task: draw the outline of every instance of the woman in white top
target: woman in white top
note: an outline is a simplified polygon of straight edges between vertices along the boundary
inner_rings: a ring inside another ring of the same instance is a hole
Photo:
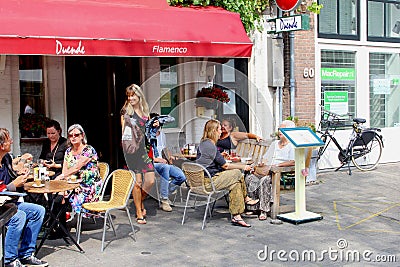
[[[259,203],[255,205],[245,207],[249,211],[260,211],[259,218],[261,220],[267,220],[267,212],[269,212],[272,200],[271,193],[272,188],[271,179],[271,175],[265,172],[265,176],[261,177],[257,176],[254,174],[250,174],[245,177],[246,186],[248,191],[248,196],[254,199],[259,199]],[[277,140],[272,143],[259,166],[265,165],[283,167],[293,166],[295,164],[294,157],[294,147],[279,130],[279,140]],[[294,121],[284,120],[278,128],[290,128],[295,127]]]

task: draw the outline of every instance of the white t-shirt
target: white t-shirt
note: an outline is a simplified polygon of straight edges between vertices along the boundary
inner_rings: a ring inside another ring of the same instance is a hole
[[[277,165],[277,164],[295,159],[294,146],[290,143],[289,143],[285,146],[283,148],[279,148],[279,140],[275,140],[271,145],[267,151],[263,158],[266,159],[267,164],[270,165]]]

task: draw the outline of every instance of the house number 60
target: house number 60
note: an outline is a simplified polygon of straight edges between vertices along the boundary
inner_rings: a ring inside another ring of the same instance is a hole
[[[313,78],[315,74],[314,69],[315,68],[304,68],[303,73],[303,77],[306,78]]]

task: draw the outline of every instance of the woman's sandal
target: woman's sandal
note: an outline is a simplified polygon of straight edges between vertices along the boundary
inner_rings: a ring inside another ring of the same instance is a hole
[[[244,202],[246,203],[244,204],[249,205],[251,206],[256,204],[260,201],[258,200],[260,199],[254,200],[250,198],[246,201]]]
[[[231,222],[233,224],[231,225],[244,227],[248,228],[252,226],[248,224],[241,219],[237,219],[233,218],[232,218]]]
[[[145,219],[146,218],[136,218],[137,223],[140,224],[146,224],[147,223]]]
[[[146,209],[143,208],[142,210],[142,214],[143,218],[146,218],[147,217],[147,213]]]

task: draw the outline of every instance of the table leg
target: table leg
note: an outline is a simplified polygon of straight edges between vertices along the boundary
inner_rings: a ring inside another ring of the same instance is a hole
[[[46,229],[45,233],[39,245],[36,249],[36,254],[38,253],[41,248],[43,244],[47,239],[49,234],[54,228],[57,224],[59,225],[63,232],[64,232],[80,251],[80,252],[84,253],[84,251],[81,247],[72,236],[62,223],[60,223],[59,219],[61,214],[64,214],[66,210],[66,206],[62,204],[60,211],[55,215],[52,208],[50,208],[48,213],[53,220],[51,224],[48,229]],[[56,198],[57,194],[56,195],[51,197],[51,201],[52,201],[51,207],[55,206],[54,205],[54,202]],[[63,236],[64,241],[69,245],[70,244],[67,239]],[[64,200],[68,201],[69,197],[74,193],[72,191],[69,196]]]
[[[280,201],[280,186],[281,172],[272,172],[272,189],[273,203],[271,207],[271,223],[276,224],[281,224],[282,222],[278,219],[277,218],[278,213],[279,215]]]

